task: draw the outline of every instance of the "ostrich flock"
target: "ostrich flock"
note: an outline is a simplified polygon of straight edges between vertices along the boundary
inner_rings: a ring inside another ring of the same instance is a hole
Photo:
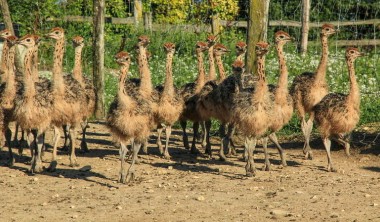
[[[145,35],[139,37],[136,46],[139,78],[128,78],[132,57],[127,51],[121,51],[115,55],[115,61],[120,67],[117,92],[107,114],[106,124],[113,138],[120,146],[120,155],[121,167],[118,181],[126,184],[135,178],[135,164],[141,147],[146,151],[147,142],[152,131],[157,130],[157,145],[164,158],[170,158],[168,148],[173,124],[179,121],[183,131],[183,146],[195,155],[200,153],[196,146],[200,126],[203,132],[202,145],[207,156],[211,157],[210,131],[212,118],[219,121],[220,147],[218,153],[221,161],[236,153],[231,138],[236,128],[245,138],[245,149],[244,153],[246,176],[254,176],[256,169],[253,156],[257,141],[262,140],[265,157],[263,170],[270,171],[270,165],[267,147],[268,138],[274,143],[279,152],[282,166],[286,166],[286,156],[276,137],[276,132],[287,124],[295,111],[300,119],[305,141],[303,150],[306,159],[313,159],[312,152],[309,144],[313,123],[317,124],[328,158],[327,171],[337,171],[331,160],[330,148],[332,139],[343,145],[348,156],[350,145],[345,135],[354,129],[360,118],[359,106],[360,102],[359,88],[355,76],[354,60],[363,55],[357,48],[349,47],[345,50],[350,83],[349,94],[331,93],[325,77],[328,63],[328,38],[336,32],[333,25],[324,24],[321,28],[322,55],[316,71],[303,73],[297,76],[288,89],[288,72],[283,46],[294,39],[284,31],[275,32],[274,40],[279,62],[278,80],[276,86],[267,82],[265,74],[265,57],[269,50],[269,43],[259,42],[255,45],[256,69],[253,74],[245,72],[244,61],[247,45],[243,41],[236,44],[236,59],[232,65],[232,73],[228,75],[223,66],[222,55],[230,51],[212,35],[208,36],[205,42],[197,42],[195,46],[198,68],[197,79],[178,88],[174,87],[172,65],[175,52],[175,44],[170,42],[164,43],[163,48],[166,53],[166,77],[163,85],[153,86],[148,61],[150,53],[146,50],[151,40]],[[29,34],[19,39],[11,34],[9,30],[0,31],[0,36],[4,41],[1,60],[0,111],[0,126],[9,150],[9,165],[13,165],[15,160],[12,150],[12,133],[9,126],[13,120],[26,134],[27,141],[31,151],[31,174],[43,171],[42,155],[44,150],[45,132],[53,126],[54,132],[52,158],[47,170],[54,171],[57,165],[57,147],[62,129],[69,144],[70,156],[70,166],[78,166],[75,153],[76,143],[76,132],[80,126],[83,132],[81,147],[84,151],[88,151],[85,137],[88,118],[93,114],[95,107],[95,89],[91,81],[82,74],[81,55],[85,40],[78,35],[71,40],[76,51],[73,72],[64,75],[62,65],[64,53],[65,36],[63,28],[55,27],[46,36],[55,40],[54,61],[51,79],[40,77],[38,71],[38,48],[41,40],[40,36]],[[23,61],[23,72],[18,72],[15,66],[16,45],[24,46],[26,50]],[[186,131],[187,121],[193,122],[193,139],[190,147]],[[208,52],[208,73],[205,69],[204,56]],[[166,138],[165,145],[161,145],[161,135],[164,129]],[[126,158],[131,158],[131,164],[127,170]],[[20,147],[19,154],[23,154]]]

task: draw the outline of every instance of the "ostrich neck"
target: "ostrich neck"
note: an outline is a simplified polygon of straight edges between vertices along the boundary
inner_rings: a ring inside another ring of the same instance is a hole
[[[141,81],[139,91],[140,89],[140,94],[147,96],[150,96],[152,92],[152,87],[151,76],[146,55],[146,48],[143,46],[139,46],[139,52],[140,50],[139,59],[139,66],[141,69],[140,74],[141,76],[140,77]]]
[[[323,82],[327,81],[325,79],[327,67],[328,57],[329,52],[328,49],[328,37],[325,35],[321,35],[322,51],[320,62],[316,71],[316,82]]]
[[[216,79],[216,73],[215,62],[213,52],[214,46],[211,46],[208,50],[209,65],[209,69],[208,80],[211,81]]]
[[[358,84],[356,80],[354,64],[354,60],[352,59],[348,59],[347,62],[349,75],[350,83],[350,90],[348,98],[351,104],[353,104],[355,108],[359,109],[360,103],[360,92]]]
[[[3,44],[2,54],[1,59],[1,63],[0,65],[1,71],[3,74],[1,80],[1,82],[5,82],[7,79],[7,74],[8,76],[7,69],[7,62],[9,51],[9,47],[7,43],[7,40],[5,40]]]
[[[203,53],[198,51],[197,51],[198,69],[198,76],[197,76],[195,92],[198,93],[204,85],[206,80],[205,79],[205,73],[203,57]]]
[[[167,96],[172,97],[174,96],[174,92],[173,77],[172,65],[173,57],[173,53],[168,53],[167,55],[166,70],[166,74],[165,83],[164,87],[163,96]]]
[[[24,62],[24,70],[25,68],[24,75],[24,79],[23,77],[24,85],[24,97],[30,99],[32,99],[35,95],[35,84],[33,80],[32,64],[33,56],[33,48],[29,49],[28,49],[25,55]]]
[[[226,74],[224,68],[222,60],[220,55],[216,56],[215,57],[218,68],[219,74],[219,81],[223,81],[226,77]]]
[[[32,66],[33,78],[35,82],[38,81],[38,53],[38,44],[36,44],[33,49],[33,64]]]
[[[82,86],[84,85],[82,73],[81,57],[82,53],[82,47],[80,46],[76,47],[75,48],[75,56],[73,72],[73,76]]]
[[[288,86],[287,88],[288,82],[288,72],[285,57],[283,51],[283,43],[279,43],[276,45],[276,49],[278,54],[279,61],[279,65],[280,75],[278,81],[278,86],[275,97],[276,97],[276,100],[285,99],[286,99],[286,95],[288,94]]]
[[[235,61],[240,61],[244,62],[244,60],[243,60],[245,57],[245,53],[239,53],[238,56],[237,56]]]
[[[265,71],[265,56],[259,55],[261,56],[257,56],[257,67],[258,81],[256,89],[256,92],[252,94],[252,101],[254,102],[259,101],[263,99],[268,90],[268,87],[266,82]]]
[[[7,67],[7,71],[8,73],[5,87],[3,95],[3,102],[8,103],[6,104],[11,105],[13,106],[13,102],[15,98],[16,93],[15,80],[15,68],[14,63],[15,55],[16,45],[14,45],[10,47],[9,52]],[[10,107],[4,107],[7,108],[12,108]]]
[[[125,106],[126,106],[132,102],[132,100],[125,91],[125,83],[126,79],[129,69],[130,64],[126,64],[121,66],[119,79],[118,86],[118,92],[117,96],[119,103]]]
[[[61,38],[57,40],[55,44],[54,56],[53,75],[53,87],[55,92],[59,94],[63,95],[64,91],[64,81],[62,73],[62,69],[64,50],[64,38]]]

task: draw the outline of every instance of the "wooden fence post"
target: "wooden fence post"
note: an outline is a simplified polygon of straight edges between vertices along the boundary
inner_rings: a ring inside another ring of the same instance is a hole
[[[220,32],[220,22],[221,24],[220,18],[218,13],[217,13],[213,15],[212,16],[212,31],[213,35],[218,36]]]
[[[147,31],[152,31],[152,12],[144,12],[144,29]]]
[[[134,17],[135,25],[137,26],[141,24],[143,14],[142,11],[142,1],[140,0],[134,0]]]
[[[93,58],[93,81],[96,91],[97,101],[96,99],[95,116],[97,119],[101,119],[105,117],[104,94],[104,41],[105,7],[105,0],[93,0],[93,5],[94,15],[93,19],[94,27],[93,49],[94,47]]]
[[[301,33],[300,50],[301,56],[305,56],[307,51],[308,40],[309,24],[310,6],[310,0],[302,0],[302,7],[303,11],[302,18],[302,29]]]
[[[255,46],[258,41],[263,40],[264,35],[265,15],[264,17],[265,11],[265,7],[266,1],[260,0],[250,0],[249,11],[248,25],[247,36],[247,52],[245,61],[246,65],[245,65],[247,73],[253,73],[256,75],[256,71],[255,58],[256,60],[255,51]]]

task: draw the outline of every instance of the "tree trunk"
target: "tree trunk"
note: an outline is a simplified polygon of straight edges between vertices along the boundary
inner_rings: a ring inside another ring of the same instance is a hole
[[[247,43],[246,66],[246,71],[249,73],[253,73],[257,75],[256,71],[255,62],[255,46],[257,42],[262,41],[264,37],[265,25],[265,7],[267,0],[250,0],[249,11],[248,25],[247,38]]]
[[[93,80],[96,91],[97,101],[96,100],[95,117],[98,119],[102,119],[105,115],[104,98],[104,35],[105,13],[105,0],[93,0],[93,4],[94,16],[93,20],[94,26],[94,38],[93,46],[94,50],[93,59]]]
[[[134,17],[135,25],[137,26],[141,24],[143,14],[142,11],[142,1],[140,0],[134,0]]]
[[[302,56],[305,56],[307,51],[308,40],[309,24],[310,6],[310,0],[302,0],[303,15],[302,16],[302,29],[300,45],[300,51]]]
[[[11,32],[14,36],[15,34],[11,17],[7,0],[0,0],[0,6],[3,17],[3,18],[5,25],[6,28],[11,31]],[[16,48],[16,54],[15,65],[17,72],[22,73],[24,69],[23,68],[23,64],[22,59],[17,46]]]

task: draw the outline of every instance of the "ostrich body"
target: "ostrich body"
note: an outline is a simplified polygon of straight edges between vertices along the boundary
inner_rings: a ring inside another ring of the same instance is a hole
[[[313,108],[315,120],[318,129],[322,138],[326,151],[328,159],[328,164],[327,171],[336,171],[332,163],[330,151],[331,143],[331,138],[337,139],[338,142],[343,144],[347,155],[349,155],[350,143],[345,140],[344,136],[353,130],[359,121],[360,117],[360,92],[358,84],[356,80],[354,64],[356,58],[364,55],[363,53],[359,52],[357,48],[349,47],[346,50],[346,59],[350,82],[350,89],[349,94],[335,93],[329,93]]]
[[[53,98],[51,92],[51,85],[42,84],[34,81],[32,69],[33,55],[33,51],[35,44],[35,37],[32,35],[27,35],[19,40],[19,43],[27,48],[24,61],[24,69],[23,88],[19,99],[16,100],[14,113],[15,119],[22,129],[32,133],[34,137],[33,143],[30,145],[34,148],[32,158],[30,171],[33,173],[42,171],[42,163],[41,154],[44,141],[43,133],[47,130],[51,123],[53,103]]]
[[[185,84],[180,90],[182,96],[185,103],[184,108],[180,117],[180,123],[182,128],[183,134],[183,140],[185,149],[190,149],[191,153],[195,154],[199,152],[196,147],[196,139],[199,127],[199,122],[200,118],[196,111],[196,102],[198,94],[201,90],[206,82],[206,78],[204,66],[204,61],[203,59],[205,50],[208,50],[208,45],[204,42],[196,42],[196,53],[198,64],[198,74],[197,78],[195,82]],[[188,137],[186,131],[187,120],[193,121],[193,130],[194,134],[192,142],[191,149],[188,142]]]
[[[124,85],[128,72],[130,64],[130,55],[126,52],[119,52],[115,57],[116,61],[120,66],[120,73],[118,85],[118,91],[116,96],[109,109],[107,117],[107,126],[115,140],[121,143],[120,152],[121,168],[119,174],[119,182],[123,183],[128,182],[134,178],[134,166],[137,155],[142,143],[150,136],[150,130],[153,126],[152,122],[152,116],[153,118],[151,107],[146,103],[140,103],[127,93]],[[132,162],[127,173],[125,170],[125,157],[127,153],[127,149],[126,144],[131,140],[133,141],[132,146],[133,151]]]
[[[160,147],[160,151],[164,156],[165,158],[169,159],[170,157],[168,150],[168,145],[172,126],[179,118],[183,109],[183,99],[175,88],[173,84],[173,77],[172,64],[173,58],[175,51],[175,44],[171,43],[165,43],[164,46],[167,55],[166,66],[166,77],[164,86],[162,90],[158,104],[157,111],[158,122],[165,125],[166,138],[165,148],[163,152]],[[161,144],[160,136],[156,141]]]
[[[306,159],[312,159],[312,155],[311,148],[309,144],[310,136],[312,129],[313,125],[312,112],[313,107],[328,93],[329,89],[328,85],[326,81],[326,74],[328,59],[328,37],[336,32],[333,26],[329,24],[324,24],[321,31],[322,53],[319,65],[315,73],[306,72],[294,78],[293,82],[290,89],[290,93],[292,96],[295,110],[296,110],[298,115],[301,119],[301,126],[303,133],[305,137],[305,142],[303,150]],[[306,114],[309,113],[309,118],[306,122]]]
[[[62,71],[62,66],[64,51],[64,42],[65,44],[64,31],[61,27],[54,28],[48,33],[48,37],[52,38],[56,40],[54,54],[53,74],[52,85],[53,106],[52,123],[55,128],[54,133],[54,141],[52,161],[49,168],[51,170],[55,170],[57,162],[57,145],[60,135],[58,128],[66,126],[69,132],[70,146],[71,153],[70,156],[70,166],[78,166],[78,165],[75,153],[76,131],[77,126],[83,121],[83,117],[86,116],[87,112],[83,107],[87,102],[85,91],[79,82],[71,75],[67,75],[63,76]]]
[[[242,91],[236,96],[232,106],[233,118],[233,122],[243,135],[247,137],[246,141],[246,145],[248,156],[246,168],[246,172],[247,176],[253,176],[256,170],[254,166],[253,154],[256,144],[257,138],[265,135],[270,125],[269,123],[271,119],[273,107],[273,102],[270,98],[269,91],[266,79],[264,66],[265,62],[265,55],[268,51],[269,45],[264,42],[257,42],[255,50],[257,57],[257,68],[258,80],[254,92],[247,90]]]

